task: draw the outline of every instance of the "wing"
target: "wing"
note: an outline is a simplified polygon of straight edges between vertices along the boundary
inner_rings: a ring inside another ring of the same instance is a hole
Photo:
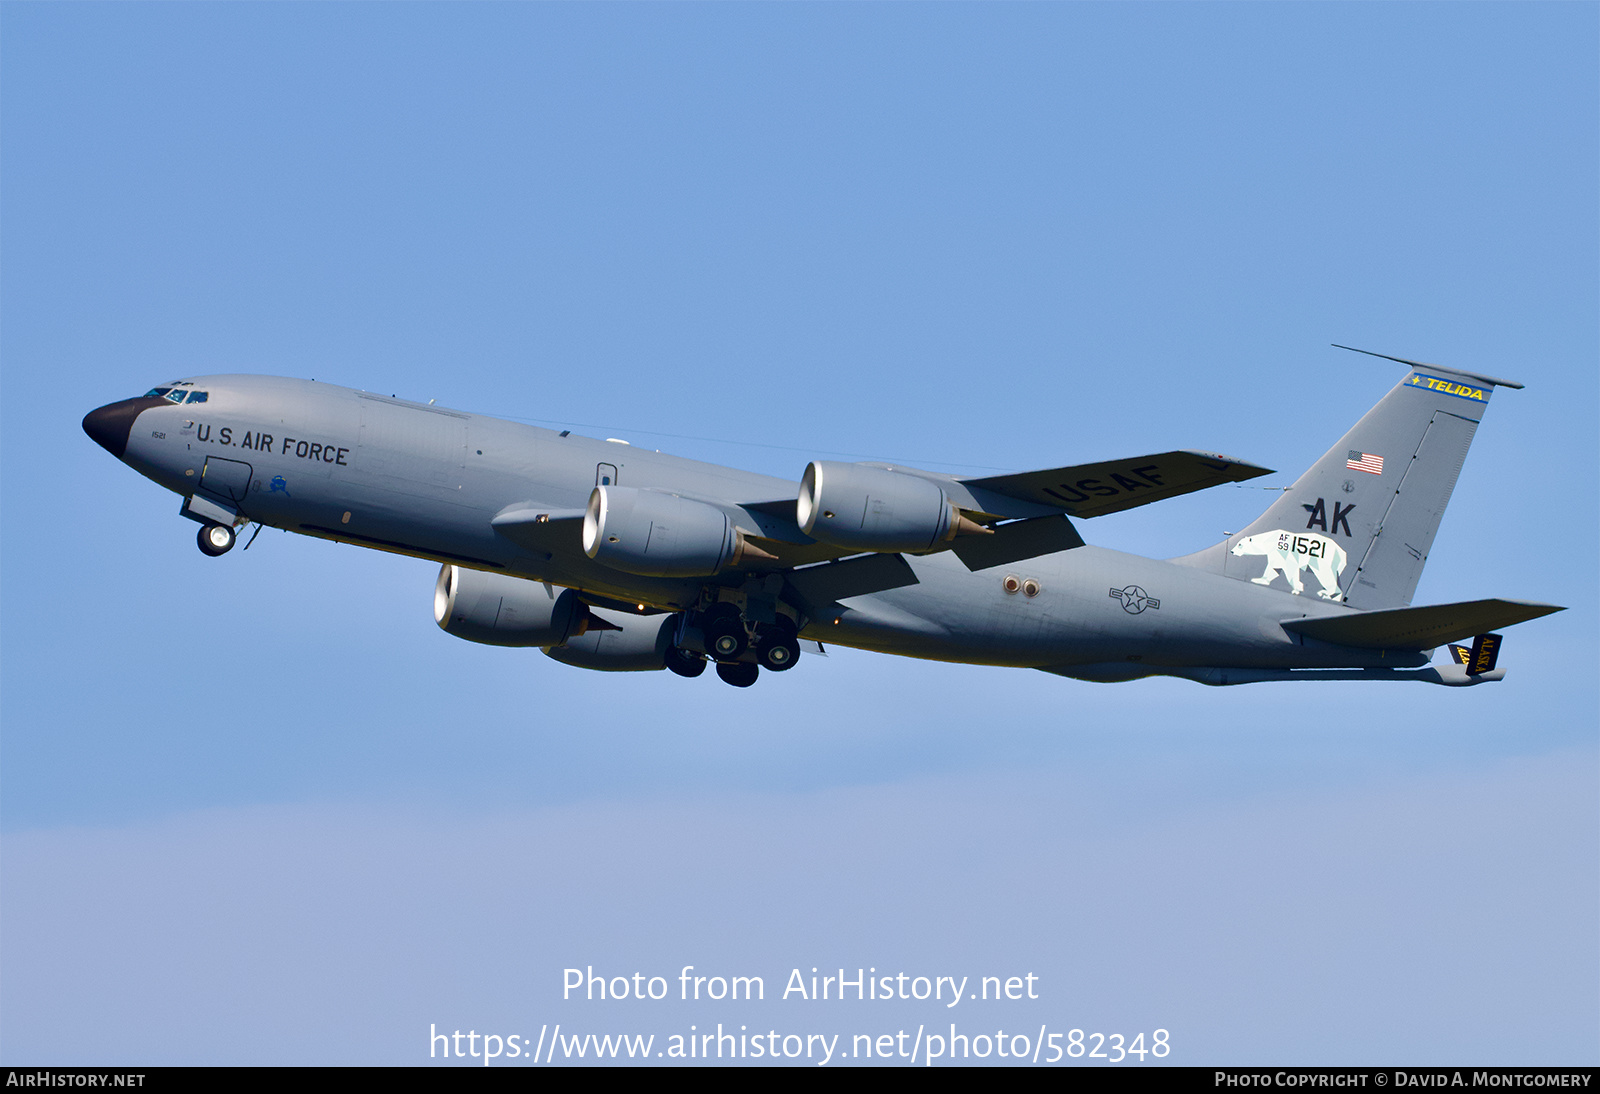
[[[991,527],[992,534],[959,537],[949,547],[970,570],[984,569],[1084,545],[1067,516],[1099,516],[1221,484],[1270,474],[1271,470],[1212,453],[1180,451],[1114,461],[966,480],[907,467],[871,465],[937,483],[950,501],[972,521]],[[863,553],[860,549],[839,547],[812,539],[799,528],[795,497],[741,502],[682,494],[721,510],[755,552],[725,582],[743,580],[743,574],[788,573],[789,584],[808,602],[825,602],[903,585],[916,580],[902,560],[898,566],[868,561],[872,555],[842,568],[816,566]],[[497,532],[531,552],[571,556],[580,553],[584,513],[521,502],[507,507],[490,521]]]
[[[958,481],[971,492],[978,509],[999,516],[1036,514],[1008,511],[1007,503],[1022,502],[1078,517],[1100,516],[1222,484],[1239,482],[1270,474],[1271,470],[1220,454],[1183,450],[1121,460]]]
[[[1077,517],[1100,516],[1222,484],[1245,481],[1275,472],[1225,455],[1191,450],[1180,451],[1059,468],[966,479],[898,465],[875,463],[863,464],[935,482],[957,506],[975,519],[985,521],[1040,517],[1063,513]],[[794,498],[744,503],[743,508],[794,525],[797,516]]]

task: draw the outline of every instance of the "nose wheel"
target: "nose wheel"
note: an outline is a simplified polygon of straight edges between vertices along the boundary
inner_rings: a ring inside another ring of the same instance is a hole
[[[225,525],[207,524],[202,527],[198,534],[198,547],[204,554],[214,557],[227,553],[234,546],[236,539],[233,529]]]

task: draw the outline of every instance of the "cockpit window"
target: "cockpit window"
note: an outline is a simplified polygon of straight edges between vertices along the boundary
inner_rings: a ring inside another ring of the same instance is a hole
[[[180,387],[156,387],[147,392],[145,398],[163,398],[175,403],[194,403],[207,402],[209,393],[203,391],[187,390]]]

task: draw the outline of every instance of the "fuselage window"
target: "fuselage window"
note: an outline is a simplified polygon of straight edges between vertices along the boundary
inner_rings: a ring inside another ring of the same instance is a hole
[[[188,395],[187,402],[194,403],[206,402],[208,398],[208,393],[204,391],[191,391]]]

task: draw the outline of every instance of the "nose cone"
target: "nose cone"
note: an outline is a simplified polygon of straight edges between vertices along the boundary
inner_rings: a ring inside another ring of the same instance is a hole
[[[88,436],[118,459],[124,456],[134,422],[140,413],[152,407],[166,405],[167,400],[151,397],[141,397],[112,403],[92,411],[83,419],[82,426]]]

